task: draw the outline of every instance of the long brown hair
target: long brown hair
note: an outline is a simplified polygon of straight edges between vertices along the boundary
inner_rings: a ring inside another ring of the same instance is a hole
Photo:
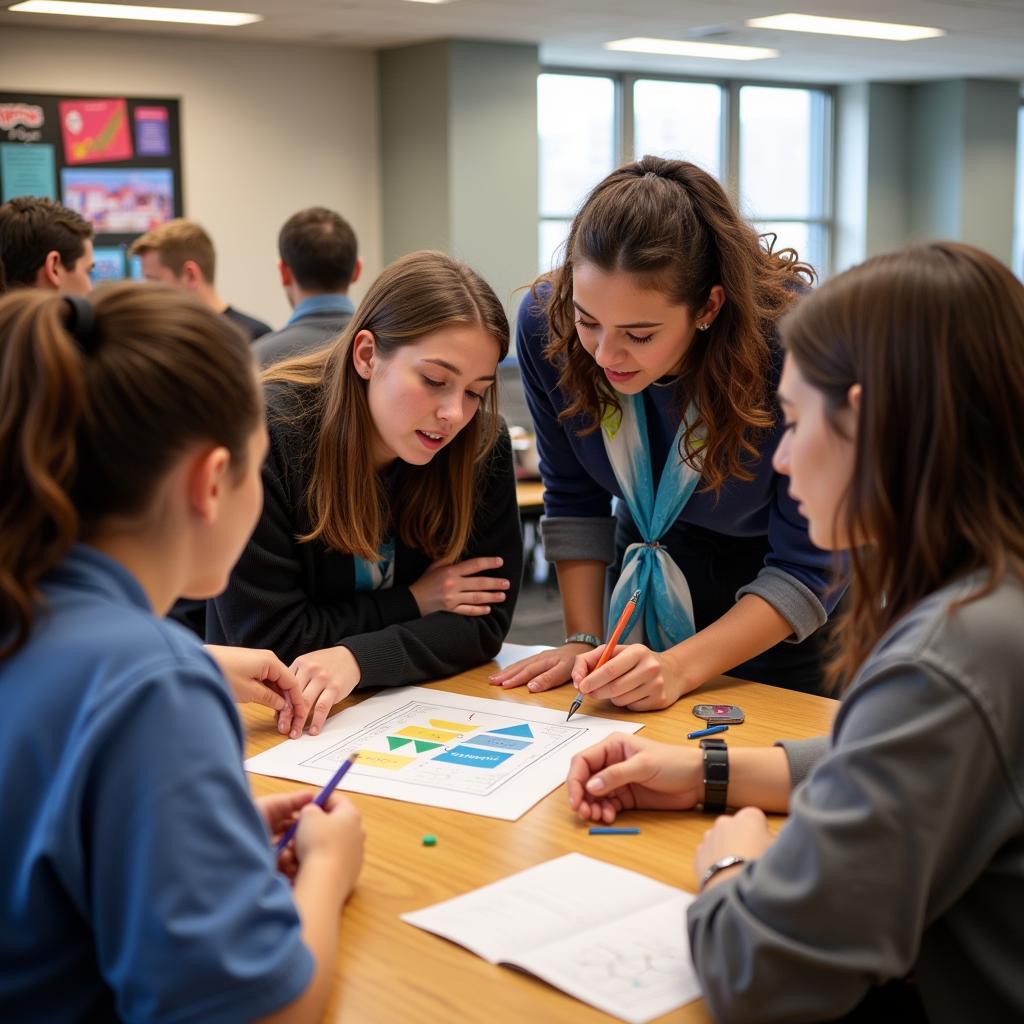
[[[838,432],[836,413],[847,406],[850,386],[861,384],[854,473],[838,512],[840,535],[865,541],[850,548],[851,591],[847,610],[836,625],[836,653],[828,669],[833,683],[848,683],[886,630],[923,598],[956,578],[980,569],[989,573],[986,585],[969,599],[991,592],[1009,569],[1019,573],[1024,565],[1024,435],[1019,426],[1024,397],[1024,287],[997,259],[969,245],[938,241],[874,258],[834,278],[802,302],[781,322],[782,339],[804,378],[824,394],[827,416]]]
[[[284,382],[301,387],[300,416],[310,416],[315,425],[309,432],[315,448],[312,473],[306,496],[312,528],[302,541],[319,538],[330,548],[369,559],[377,558],[388,523],[394,515],[396,535],[403,543],[437,559],[456,560],[468,544],[473,518],[477,473],[497,440],[498,424],[496,384],[489,389],[477,415],[423,468],[401,466],[391,503],[374,467],[371,442],[373,426],[367,396],[368,382],[355,371],[351,356],[352,341],[361,330],[373,332],[376,353],[385,361],[400,347],[414,344],[430,333],[455,325],[478,325],[496,342],[502,359],[508,352],[509,336],[507,316],[491,287],[469,267],[438,251],[419,251],[403,257],[384,270],[369,289],[352,320],[333,345],[310,355],[293,358],[268,369],[263,378],[267,383]]]
[[[175,459],[194,442],[208,440],[228,448],[236,474],[244,470],[249,438],[263,412],[249,345],[231,324],[182,292],[159,285],[121,284],[98,291],[93,302],[76,298],[77,306],[53,292],[25,288],[0,299],[0,549],[0,658],[10,655],[28,640],[40,577],[60,563],[76,540],[87,540],[106,518],[142,515]],[[76,323],[74,339],[67,326]]]
[[[813,281],[815,272],[790,249],[773,252],[761,243],[754,229],[739,216],[718,181],[692,163],[647,156],[611,172],[588,196],[571,225],[562,266],[550,275],[552,287],[548,304],[549,342],[544,355],[560,369],[559,386],[570,402],[559,419],[584,417],[583,435],[595,431],[606,413],[621,408],[618,396],[580,343],[572,299],[573,267],[587,262],[606,272],[625,272],[636,276],[645,287],[660,290],[695,315],[707,304],[713,286],[722,285],[727,301],[707,332],[699,332],[687,353],[675,392],[681,420],[692,401],[697,415],[687,423],[679,454],[690,464],[696,449],[702,450],[702,489],[718,492],[727,478],[753,479],[747,465],[759,459],[758,438],[776,420],[770,405],[770,348],[768,338],[772,324],[797,296],[797,289]],[[703,435],[702,449],[695,441]]]

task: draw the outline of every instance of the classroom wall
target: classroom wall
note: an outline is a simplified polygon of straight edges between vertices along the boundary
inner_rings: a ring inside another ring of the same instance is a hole
[[[316,204],[335,208],[353,224],[366,266],[361,284],[352,289],[357,300],[381,267],[378,120],[375,53],[366,50],[231,42],[79,30],[5,29],[0,34],[0,89],[8,91],[167,96],[181,99],[184,198],[187,215],[200,221],[212,235],[218,252],[217,286],[224,300],[279,327],[290,313],[276,273],[276,237],[281,224],[297,209]]]
[[[947,238],[965,241],[983,248],[1005,262],[1011,262],[1020,84],[1007,81],[959,79],[924,83],[861,83],[843,86],[837,91],[835,268],[841,270],[869,256],[893,249],[911,240]]]
[[[379,53],[382,169],[383,251],[385,262],[415,248],[440,247],[470,264],[490,282],[511,314],[518,302],[518,289],[531,282],[536,273],[538,218],[537,47],[533,45],[450,40],[383,50]]]

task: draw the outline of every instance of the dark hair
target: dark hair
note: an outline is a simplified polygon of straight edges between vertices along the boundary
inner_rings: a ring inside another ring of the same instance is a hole
[[[645,287],[660,290],[696,316],[708,301],[713,286],[722,285],[726,302],[709,329],[698,333],[686,355],[676,390],[680,419],[691,401],[697,411],[680,442],[680,456],[690,464],[700,450],[703,489],[718,491],[729,476],[751,480],[747,465],[760,458],[758,436],[775,422],[770,393],[770,334],[775,320],[815,276],[791,248],[775,252],[762,245],[754,229],[739,216],[718,181],[693,163],[646,156],[611,173],[588,196],[571,224],[562,266],[550,275],[552,287],[548,304],[549,342],[544,355],[560,369],[559,386],[570,401],[559,419],[584,418],[583,434],[594,432],[607,412],[620,409],[619,399],[596,364],[582,349],[575,323],[572,288],[573,267],[587,262],[606,272],[625,272],[636,276]]]
[[[456,324],[478,325],[495,341],[501,359],[508,353],[509,329],[505,311],[491,287],[471,268],[438,251],[423,251],[409,254],[387,267],[372,284],[351,322],[332,346],[307,356],[300,356],[269,368],[263,376],[266,382],[283,381],[305,387],[317,426],[308,432],[315,448],[314,467],[306,497],[314,529],[302,541],[320,538],[332,549],[372,559],[378,557],[386,523],[393,511],[400,541],[435,558],[457,559],[468,544],[477,497],[477,473],[498,437],[497,384],[489,388],[478,414],[424,468],[410,467],[400,473],[391,509],[371,460],[372,421],[367,396],[367,382],[355,370],[350,352],[354,337],[362,330],[373,332],[376,352],[386,361],[400,347],[416,344],[426,335]]]
[[[192,443],[209,440],[228,449],[237,475],[245,468],[249,437],[263,414],[250,348],[232,324],[187,295],[165,286],[128,283],[108,286],[97,292],[93,302],[36,289],[19,290],[0,299],[0,561],[0,658],[18,649],[29,638],[38,579],[60,562],[77,539],[87,540],[107,517],[131,517],[143,513],[173,462]]]
[[[939,241],[876,257],[836,277],[801,302],[781,323],[783,342],[805,380],[823,393],[829,422],[839,431],[836,412],[847,407],[850,386],[861,384],[854,472],[838,511],[840,534],[853,539],[850,557],[852,584],[847,610],[836,626],[836,652],[828,671],[833,683],[848,683],[886,630],[923,598],[954,579],[979,569],[989,572],[988,584],[972,598],[990,592],[1010,568],[1019,573],[1024,565],[1024,435],[1019,426],[1024,397],[1024,287],[1000,261],[972,246]]]
[[[14,198],[0,206],[0,258],[8,287],[34,285],[39,268],[44,264],[48,253],[56,250],[64,267],[70,271],[84,254],[86,240],[93,236],[93,228],[82,216],[51,199],[23,196]]]
[[[278,247],[281,260],[288,266],[297,284],[304,290],[314,292],[343,292],[349,287],[354,273],[357,257],[357,240],[352,228],[339,214],[323,207],[312,207],[294,214],[286,221],[279,234]]]

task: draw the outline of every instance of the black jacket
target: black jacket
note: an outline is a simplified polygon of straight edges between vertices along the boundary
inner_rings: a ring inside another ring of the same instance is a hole
[[[386,590],[356,591],[354,557],[327,548],[320,540],[300,544],[295,538],[311,530],[305,496],[313,460],[316,430],[310,414],[295,418],[296,388],[275,383],[268,395],[270,449],[263,473],[265,500],[262,516],[223,593],[208,608],[207,638],[210,642],[270,648],[287,664],[303,653],[341,644],[351,649],[362,670],[359,688],[408,684],[445,677],[487,662],[497,654],[509,630],[521,580],[523,557],[510,442],[504,427],[478,482],[476,512],[466,557],[501,556],[504,567],[486,573],[510,580],[505,600],[484,616],[469,617],[443,611],[421,616],[409,588],[431,563],[429,556],[396,540],[394,585]],[[416,471],[401,462],[395,472]]]

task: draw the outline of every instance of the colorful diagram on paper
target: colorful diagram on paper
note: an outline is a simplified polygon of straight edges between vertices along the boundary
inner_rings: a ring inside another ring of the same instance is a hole
[[[359,756],[349,774],[395,779],[407,784],[427,786],[481,796],[493,793],[512,778],[587,732],[587,727],[527,721],[520,718],[413,700],[338,741],[328,749],[302,762],[303,766],[331,772],[354,750]]]

